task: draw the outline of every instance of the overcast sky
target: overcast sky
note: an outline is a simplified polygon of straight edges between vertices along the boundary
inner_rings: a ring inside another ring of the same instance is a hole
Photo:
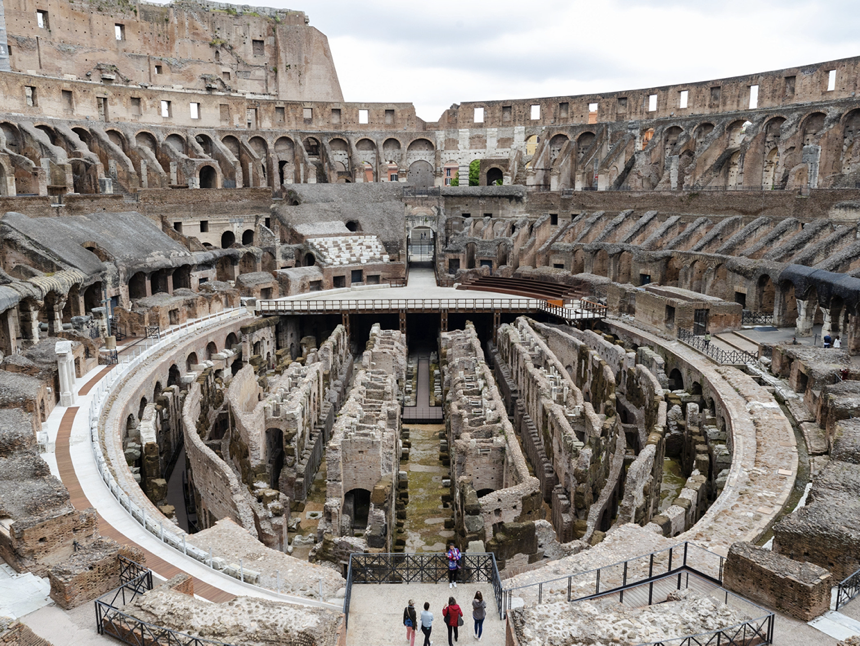
[[[784,0],[768,2],[753,0],[474,0],[422,2],[380,0],[273,0],[270,5],[305,11],[312,24],[328,36],[345,101],[413,102],[421,119],[434,122],[449,105],[463,101],[523,98],[614,91],[734,76],[860,55],[860,14],[857,1]]]

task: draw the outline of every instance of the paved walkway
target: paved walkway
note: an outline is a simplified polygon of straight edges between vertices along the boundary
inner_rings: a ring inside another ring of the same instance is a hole
[[[449,596],[453,596],[464,612],[464,626],[459,628],[459,639],[454,645],[478,644],[473,635],[474,623],[472,619],[471,603],[476,591],[481,591],[487,606],[487,616],[484,623],[482,645],[493,646],[505,646],[505,622],[500,619],[491,583],[461,584],[455,589],[450,589],[446,583],[430,584],[411,583],[407,584],[357,584],[353,586],[346,646],[368,646],[406,644],[406,631],[402,620],[403,610],[408,604],[409,599],[414,600],[419,619],[424,602],[429,602],[434,617],[431,641],[436,646],[447,644],[447,630],[443,622],[442,609],[447,603]],[[415,641],[416,646],[423,646],[423,635],[419,629]]]

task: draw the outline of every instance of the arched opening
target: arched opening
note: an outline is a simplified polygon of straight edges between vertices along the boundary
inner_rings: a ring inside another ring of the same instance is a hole
[[[346,227],[349,231],[354,232],[361,232],[362,228],[360,222],[354,220],[350,220],[346,222]]]
[[[145,298],[147,294],[146,291],[146,275],[142,272],[136,272],[131,278],[128,284],[129,294],[129,298],[135,300],[133,299]]]
[[[757,289],[757,311],[766,314],[773,313],[775,301],[775,289],[770,277],[766,273],[758,278]]]
[[[303,145],[309,157],[319,157],[320,151],[320,143],[316,138],[312,137],[308,137],[304,140]]]
[[[645,150],[650,143],[653,138],[655,133],[653,129],[647,129],[642,135],[641,145],[641,149]]]
[[[407,181],[410,185],[418,187],[432,187],[434,183],[434,177],[433,168],[430,162],[423,160],[418,160],[410,165],[407,174]]]
[[[305,266],[314,266],[316,262],[315,255],[311,252],[307,252],[304,257],[303,264]]]
[[[192,372],[192,367],[199,363],[196,353],[192,352],[188,356],[186,360],[186,368],[188,372]]]
[[[260,356],[262,346],[261,341],[255,341],[252,347],[252,356]]]
[[[247,253],[242,256],[239,267],[240,271],[240,274],[245,274],[255,272],[257,271],[257,263],[256,258],[253,253]]]
[[[632,253],[628,251],[625,251],[620,254],[618,262],[618,271],[615,282],[624,284],[631,283],[632,263]]]
[[[682,373],[676,368],[672,369],[668,376],[669,384],[669,389],[673,391],[678,390],[684,390],[684,385]]]
[[[502,185],[503,181],[503,173],[501,169],[494,167],[487,170],[486,181],[487,186]]]
[[[367,526],[369,517],[370,503],[370,492],[364,489],[356,488],[346,493],[344,497],[344,513],[348,515],[352,518],[352,523],[353,531],[363,532]]]
[[[223,233],[221,237],[221,248],[226,249],[231,247],[235,242],[235,234],[231,231],[228,230]]]
[[[266,272],[271,273],[277,270],[277,264],[275,258],[273,254],[269,252],[263,252],[262,257],[261,263],[262,267],[262,271]]]
[[[681,269],[681,263],[674,255],[668,259],[662,285],[678,287],[678,283]]]
[[[600,249],[595,256],[593,264],[592,273],[599,276],[608,276],[609,257],[608,252],[604,249]]]
[[[207,359],[211,360],[218,351],[216,344],[211,340],[206,347]]]
[[[217,188],[217,173],[213,167],[206,164],[205,166],[201,167],[199,173],[199,185],[201,189],[213,189]]]
[[[157,381],[154,387],[153,392],[153,398],[152,398],[154,402],[157,400],[163,391],[163,389],[162,385],[160,381]]]
[[[178,134],[170,134],[166,139],[166,143],[179,153],[185,154],[186,142],[182,136]]]
[[[169,369],[168,375],[168,379],[167,383],[168,387],[174,386],[178,386],[180,381],[180,371],[176,364],[172,364]]]
[[[239,343],[236,334],[231,332],[226,338],[225,343],[225,348],[233,350]]]
[[[90,313],[94,308],[102,306],[103,286],[101,282],[97,282],[85,288],[84,295],[84,307],[85,313]]]
[[[187,289],[191,288],[191,265],[184,265],[175,269],[173,273],[173,286],[174,290],[182,288]]]
[[[148,404],[148,401],[146,397],[141,397],[139,404],[138,414],[137,415],[138,419],[142,419],[145,409]]]
[[[249,245],[253,245],[254,241],[254,229],[246,229],[242,235],[242,245],[248,246]]]
[[[151,288],[151,294],[162,293],[169,293],[168,284],[169,270],[165,269],[161,269],[152,273],[150,278]]]

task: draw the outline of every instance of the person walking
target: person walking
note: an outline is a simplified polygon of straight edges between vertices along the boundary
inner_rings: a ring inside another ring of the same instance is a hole
[[[454,597],[449,597],[448,605],[443,608],[443,616],[448,632],[448,640],[449,646],[453,646],[452,636],[453,631],[453,641],[458,641],[458,628],[463,622],[462,618],[463,614],[461,609]]]
[[[430,641],[430,637],[432,630],[433,615],[430,611],[430,606],[429,602],[425,602],[423,606],[424,609],[421,614],[421,628],[424,638],[423,646],[432,646],[432,642]]]
[[[448,561],[448,568],[449,588],[456,588],[457,584],[456,580],[459,567],[459,563],[462,555],[460,551],[453,543],[449,543],[448,550],[446,554]]]
[[[484,620],[486,616],[486,602],[483,600],[481,591],[477,591],[472,602],[473,609],[474,629],[474,636],[479,642],[482,638],[482,628]]]
[[[839,336],[837,334],[834,339],[832,345],[835,349],[841,348],[841,341]]]
[[[706,332],[704,336],[704,342],[705,350],[706,354],[708,352],[711,340],[711,336],[709,332]]]
[[[414,605],[414,601],[410,599],[406,608],[404,608],[403,622],[406,627],[406,641],[412,646],[414,646],[415,638],[415,633],[417,626],[417,614]]]

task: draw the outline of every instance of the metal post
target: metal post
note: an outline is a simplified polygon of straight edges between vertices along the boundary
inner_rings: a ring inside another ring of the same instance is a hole
[[[649,571],[649,579],[652,578],[653,574],[654,555],[653,552],[650,554]]]
[[[596,590],[595,594],[599,594],[600,584],[600,569],[598,569],[596,573]]]
[[[627,584],[628,568],[628,563],[626,560],[624,563],[623,580],[622,586],[626,586]]]
[[[572,577],[568,577],[567,596],[567,601],[570,602],[571,600]]]
[[[686,568],[687,564],[687,556],[689,543],[685,541],[684,546],[684,557],[683,564]]]

